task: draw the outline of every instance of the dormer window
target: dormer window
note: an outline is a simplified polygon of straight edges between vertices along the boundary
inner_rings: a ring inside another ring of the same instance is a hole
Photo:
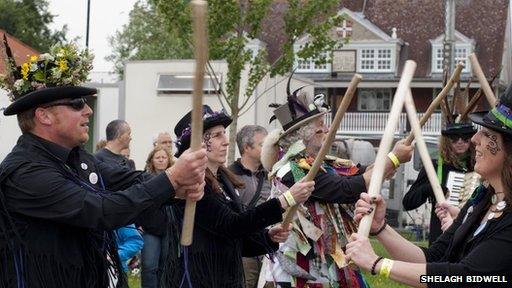
[[[297,69],[296,72],[314,72],[329,72],[329,68],[327,63],[315,63],[315,60],[309,59],[298,59],[296,65]],[[326,52],[322,52],[321,58],[326,57],[327,53]]]
[[[359,59],[360,67],[359,72],[392,72],[392,48],[380,48],[376,49],[372,48],[362,48],[360,55],[361,55]]]
[[[474,40],[467,37],[460,33],[461,32],[455,31],[456,41],[454,51],[454,65],[460,62],[465,66],[461,73],[470,73],[471,71],[470,63],[467,58],[473,51],[474,44]],[[430,40],[432,49],[431,73],[443,73],[443,42],[444,34],[442,34],[435,39]]]

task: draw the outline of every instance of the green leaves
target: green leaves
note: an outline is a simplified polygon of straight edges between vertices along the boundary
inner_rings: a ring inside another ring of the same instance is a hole
[[[10,34],[39,51],[48,51],[51,47],[57,43],[61,43],[66,41],[67,26],[63,26],[59,31],[51,31],[48,25],[53,22],[54,16],[48,10],[48,0],[0,0],[0,27]]]

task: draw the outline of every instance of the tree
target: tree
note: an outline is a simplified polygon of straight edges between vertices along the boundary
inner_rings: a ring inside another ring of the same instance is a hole
[[[274,0],[208,0],[208,34],[209,58],[213,60],[223,59],[227,62],[228,68],[225,90],[220,91],[227,105],[233,121],[230,127],[230,143],[235,143],[238,119],[242,110],[248,107],[251,99],[255,101],[253,94],[256,87],[266,75],[274,76],[283,74],[292,70],[296,56],[305,59],[315,59],[319,62],[325,62],[328,58],[322,52],[333,48],[336,43],[330,36],[330,30],[341,22],[341,16],[337,15],[339,0],[308,1],[302,0],[289,0],[283,17],[284,29],[287,39],[282,48],[282,54],[271,64],[267,59],[268,53],[264,48],[254,53],[247,47],[247,43],[261,35],[264,21],[269,15],[274,4]],[[189,1],[185,0],[148,0],[149,7],[156,7],[156,15],[162,25],[149,27],[148,30],[162,29],[169,34],[168,42],[173,49],[182,49],[192,52],[192,38],[191,15]],[[298,51],[294,51],[294,44],[297,40],[306,35],[310,35],[309,41]],[[248,83],[245,91],[241,91],[241,80],[243,73],[248,73]],[[234,161],[235,145],[230,145],[228,156],[228,162]],[[136,48],[130,48],[122,52],[129,56]],[[154,45],[160,45],[164,38],[159,38]],[[124,46],[128,41],[119,39]],[[212,70],[208,67],[209,72],[213,74]],[[117,48],[118,54],[121,50]]]
[[[48,25],[52,23],[55,16],[48,11],[48,0],[0,0],[0,28],[37,50],[42,52],[47,51],[55,44],[66,41],[67,26],[65,24],[60,31],[51,31]]]
[[[174,31],[167,29],[163,18],[157,12],[152,4],[142,0],[135,2],[134,8],[130,11],[128,24],[123,25],[121,31],[117,31],[109,40],[114,52],[105,59],[114,63],[114,72],[122,78],[124,67],[124,61],[131,60],[164,59],[184,59],[193,57],[193,52],[190,48],[189,44],[177,37]]]

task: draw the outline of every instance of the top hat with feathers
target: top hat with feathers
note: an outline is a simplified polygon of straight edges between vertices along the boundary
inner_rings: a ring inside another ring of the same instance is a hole
[[[488,128],[499,132],[503,134],[507,137],[512,138],[512,83],[500,97],[498,102],[496,106],[489,111],[485,111],[477,112],[469,114],[469,118],[475,123]]]

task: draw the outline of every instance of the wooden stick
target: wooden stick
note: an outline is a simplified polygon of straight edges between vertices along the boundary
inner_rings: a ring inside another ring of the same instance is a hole
[[[342,119],[344,115],[350,104],[357,86],[362,79],[362,76],[359,74],[355,74],[352,79],[340,104],[337,110],[335,117],[332,122],[328,133],[324,142],[313,163],[311,168],[307,174],[304,178],[304,181],[312,181],[315,177],[320,168],[320,167],[334,140],[338,129]],[[292,221],[295,214],[298,208],[298,205],[293,205],[295,206],[290,207],[284,218],[282,224],[284,228]]]
[[[483,72],[475,53],[471,53],[469,57],[474,75],[476,76],[480,84],[488,102],[491,107],[495,106],[497,100]]]
[[[417,118],[416,110],[413,98],[410,90],[408,90],[405,100],[405,106],[408,118],[410,122],[412,132],[415,136],[417,146],[425,169],[432,188],[436,199],[437,203],[441,203],[445,201],[444,193],[437,178],[436,172],[435,170],[428,151],[427,146],[422,135],[421,127],[420,123]]]
[[[446,97],[446,96],[456,82],[459,80],[461,72],[464,67],[461,63],[458,63],[452,74],[450,78],[442,90],[431,103],[422,117],[420,121],[421,128],[428,120],[431,116],[435,110]],[[410,133],[406,140],[406,145],[410,145],[414,139],[414,134]]]
[[[405,64],[399,84],[393,99],[394,99],[386,126],[383,135],[376,158],[368,190],[369,197],[379,195],[384,175],[387,155],[391,148],[393,141],[395,132],[403,106],[405,96],[410,86],[416,67],[416,63],[409,59]],[[358,228],[358,234],[368,237],[375,210],[369,215],[364,216],[361,221]]]
[[[194,81],[194,90],[192,103],[191,142],[191,151],[195,151],[200,149],[202,144],[203,126],[203,86],[205,67],[208,58],[207,35],[207,3],[202,0],[193,0],[191,2],[193,21],[194,51],[196,62]],[[188,247],[192,242],[196,203],[188,199],[186,201],[181,239],[181,244]]]

